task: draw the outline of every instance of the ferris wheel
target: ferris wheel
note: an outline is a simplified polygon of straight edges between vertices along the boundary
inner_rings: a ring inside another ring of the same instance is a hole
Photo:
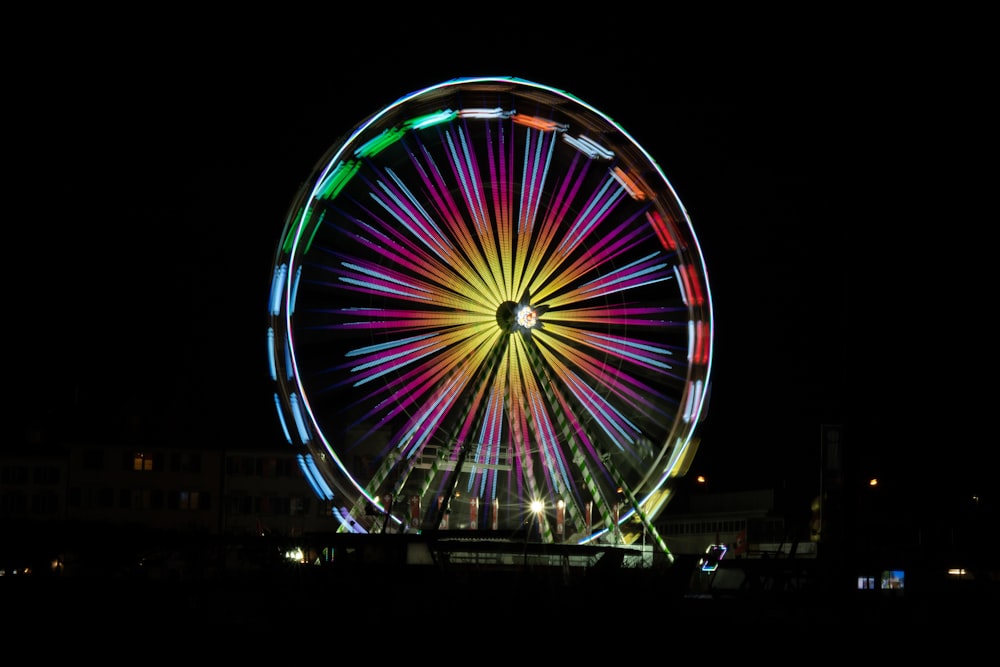
[[[629,543],[640,531],[666,550],[653,525],[697,450],[696,428],[705,408],[713,351],[712,299],[701,247],[682,203],[657,163],[621,126],[593,107],[562,90],[510,76],[453,79],[406,95],[360,123],[320,159],[292,203],[276,251],[268,320],[268,355],[278,417],[312,487],[351,531],[471,530],[503,535],[533,526],[540,541]]]

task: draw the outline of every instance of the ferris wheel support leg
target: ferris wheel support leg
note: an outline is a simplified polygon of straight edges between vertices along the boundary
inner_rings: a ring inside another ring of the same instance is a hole
[[[674,558],[666,544],[643,510],[641,505],[636,499],[631,489],[626,485],[624,480],[621,476],[617,474],[617,469],[613,471],[623,494],[639,519],[644,529],[644,540],[646,535],[649,535],[655,544],[668,558],[672,564]],[[616,523],[616,535],[620,534],[620,523]]]
[[[434,527],[439,528],[446,512],[450,511],[450,504],[466,457],[470,448],[467,444],[462,443],[459,448],[459,454],[455,469],[448,482],[446,491],[443,497],[443,501],[439,503],[435,517]]]

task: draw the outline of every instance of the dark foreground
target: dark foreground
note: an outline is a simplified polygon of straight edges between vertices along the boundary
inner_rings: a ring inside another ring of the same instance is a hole
[[[996,623],[999,598],[996,584],[936,591],[851,591],[822,586],[793,591],[694,591],[688,572],[624,569],[571,576],[549,569],[498,572],[420,567],[354,567],[341,570],[299,564],[264,572],[188,580],[87,577],[0,577],[0,594],[6,614],[6,630],[72,627],[75,631],[133,627],[184,632],[293,632],[318,626],[401,633],[440,632],[442,638],[487,635],[513,623],[541,623],[546,633],[557,627],[569,632],[620,633],[628,626],[645,633],[655,629],[751,628],[836,633],[892,631],[915,628],[973,637],[982,629]]]
[[[255,664],[286,659],[332,659],[344,652],[351,658],[450,656],[449,661],[523,662],[522,656],[585,660],[633,660],[657,654],[692,656],[693,661],[735,662],[761,655],[788,660],[840,657],[866,665],[874,655],[892,658],[925,656],[931,649],[947,648],[957,659],[993,641],[1000,607],[1000,579],[995,568],[982,568],[973,580],[942,579],[939,565],[910,561],[904,590],[857,590],[859,566],[834,559],[751,559],[721,562],[716,573],[703,573],[695,557],[631,567],[623,550],[434,539],[423,549],[423,540],[349,539],[339,536],[314,542],[322,547],[296,563],[284,557],[286,550],[262,541],[220,550],[193,549],[185,560],[181,549],[145,553],[142,558],[111,558],[118,550],[104,550],[99,558],[66,560],[60,573],[0,576],[3,636],[8,645],[29,645],[38,657],[94,657],[114,663],[163,662],[167,657],[228,660],[244,655]],[[741,574],[741,585],[721,585]]]

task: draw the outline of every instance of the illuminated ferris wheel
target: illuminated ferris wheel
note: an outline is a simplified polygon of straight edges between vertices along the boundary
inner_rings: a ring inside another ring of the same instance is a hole
[[[292,204],[277,248],[268,318],[268,353],[278,416],[314,490],[342,520],[343,530],[397,532],[449,529],[511,534],[533,522],[542,541],[629,543],[640,531],[665,549],[652,524],[691,462],[710,377],[713,341],[711,294],[699,243],[683,205],[656,162],[623,128],[596,109],[562,90],[516,78],[485,77],[450,80],[406,95],[363,121],[322,157]]]

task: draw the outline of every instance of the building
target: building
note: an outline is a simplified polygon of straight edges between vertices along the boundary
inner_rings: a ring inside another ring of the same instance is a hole
[[[102,558],[124,546],[130,553],[136,550],[152,550],[169,538],[238,540],[252,536],[290,537],[307,533],[335,531],[338,526],[329,504],[319,500],[306,481],[293,451],[286,447],[224,451],[164,446],[140,447],[118,444],[71,443],[53,447],[26,446],[5,448],[0,456],[0,523],[6,532],[0,568],[47,567],[54,554],[78,552],[81,544],[100,549]]]

